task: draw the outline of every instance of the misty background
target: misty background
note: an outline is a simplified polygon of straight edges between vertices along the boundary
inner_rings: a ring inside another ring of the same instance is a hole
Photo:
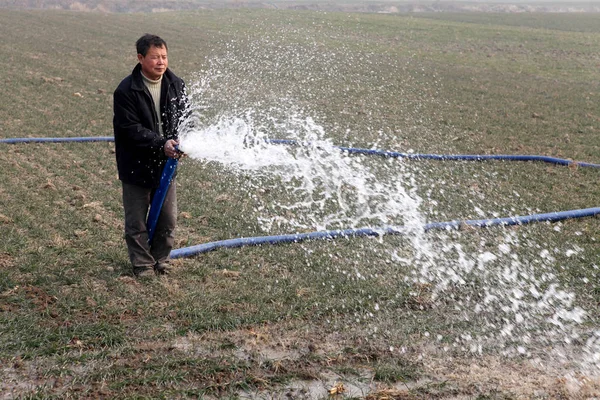
[[[0,0],[0,8],[17,9],[56,9],[63,10],[104,12],[108,13],[151,12],[229,8],[251,8],[354,12],[383,13],[391,14],[398,13],[425,12],[492,12],[515,13],[538,12],[567,13],[600,12],[600,0],[583,1],[579,0],[411,0],[400,1],[396,0],[361,1],[347,0],[272,0],[268,1],[248,0],[81,0],[77,1],[69,0]]]

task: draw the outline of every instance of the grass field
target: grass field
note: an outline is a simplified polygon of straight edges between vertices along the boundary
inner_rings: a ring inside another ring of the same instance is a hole
[[[141,283],[131,276],[124,242],[120,193],[112,143],[0,144],[0,398],[283,398],[450,399],[589,398],[600,395],[594,356],[580,352],[600,328],[598,277],[600,227],[596,218],[509,228],[432,233],[429,238],[434,249],[448,248],[428,276],[415,264],[404,265],[395,261],[412,257],[410,239],[394,236],[224,250],[175,261],[175,272],[170,278]],[[169,44],[170,67],[192,87],[204,77],[211,85],[198,98],[205,106],[204,123],[212,124],[219,115],[241,115],[249,109],[258,110],[257,119],[283,118],[289,109],[315,119],[334,144],[423,153],[536,154],[600,163],[600,15],[431,14],[389,15],[253,10],[246,9],[152,14],[102,14],[49,11],[0,11],[0,51],[5,83],[0,86],[0,137],[112,136],[112,90],[135,66],[134,41],[147,30],[163,36]],[[519,215],[599,206],[599,170],[528,163],[428,162],[404,163],[414,178],[427,221]],[[178,180],[180,214],[177,247],[236,237],[289,233],[284,229],[263,233],[257,221],[256,202],[269,204],[279,197],[277,177],[263,182],[265,190],[248,193],[245,185],[252,177],[234,174],[219,165],[186,159],[181,162]],[[497,328],[515,316],[502,298],[534,286],[538,291],[565,293],[558,303],[523,301],[518,311],[528,316],[508,337]],[[562,331],[548,319],[560,307],[585,311],[585,318],[573,326],[566,315]],[[474,266],[486,264],[486,272],[462,271],[462,281],[452,279],[461,254]],[[522,284],[512,287],[503,271],[518,266]],[[482,312],[474,311],[486,294],[501,299]],[[495,261],[482,261],[490,251],[497,253]]]

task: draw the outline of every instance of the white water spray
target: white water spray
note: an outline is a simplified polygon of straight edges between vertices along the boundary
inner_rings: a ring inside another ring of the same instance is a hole
[[[421,199],[413,190],[415,185],[410,174],[404,170],[402,162],[390,160],[379,163],[378,170],[373,169],[368,158],[351,156],[342,152],[326,139],[324,129],[311,118],[292,114],[284,121],[270,121],[270,131],[256,123],[253,118],[254,112],[247,112],[242,117],[219,117],[215,124],[203,129],[192,131],[182,136],[180,148],[192,158],[207,161],[215,161],[226,165],[233,171],[243,171],[252,175],[256,186],[264,186],[262,180],[276,175],[279,179],[284,197],[274,203],[261,205],[259,220],[265,232],[272,232],[275,226],[292,231],[306,231],[369,227],[377,229],[384,229],[389,226],[402,226],[411,231],[411,236],[422,238],[422,227],[425,221],[419,210]],[[300,145],[285,145],[271,143],[268,137],[284,137],[297,141]],[[382,173],[395,178],[389,182],[381,181],[377,175]]]
[[[541,346],[553,348],[556,356],[565,359],[572,356],[571,352],[564,353],[564,347],[582,340],[587,340],[582,356],[586,363],[596,363],[600,349],[597,336],[593,335],[588,339],[580,328],[586,317],[586,311],[574,305],[575,295],[562,288],[552,269],[556,260],[548,249],[540,249],[535,259],[525,259],[520,256],[521,250],[530,245],[526,236],[510,230],[495,236],[496,246],[490,249],[483,238],[479,248],[466,249],[461,243],[461,232],[424,233],[422,228],[427,221],[420,208],[423,201],[417,194],[414,176],[406,170],[401,160],[376,160],[362,156],[351,156],[342,152],[326,139],[324,129],[311,119],[293,115],[286,121],[271,124],[278,129],[270,132],[253,121],[254,111],[239,117],[219,117],[213,125],[189,132],[181,138],[181,149],[194,159],[223,164],[233,173],[251,174],[253,178],[247,190],[250,194],[276,176],[282,196],[273,203],[259,205],[256,210],[260,224],[266,234],[367,227],[374,229],[402,226],[413,248],[408,259],[405,251],[389,249],[389,258],[401,268],[406,268],[406,282],[431,286],[432,302],[455,303],[456,318],[478,327],[472,332],[466,331],[444,348],[454,350],[459,349],[480,354],[489,349],[497,349],[506,355],[534,356]],[[267,140],[271,135],[282,136],[302,142],[302,146],[274,144]],[[578,250],[569,248],[566,253],[572,256]]]
[[[206,71],[204,77],[190,87],[194,108],[187,130],[181,137],[181,149],[191,158],[204,163],[219,163],[233,174],[244,174],[250,177],[246,191],[256,205],[256,218],[266,235],[322,230],[369,227],[375,229],[402,226],[411,246],[410,252],[392,248],[380,256],[405,271],[405,282],[411,285],[426,285],[431,293],[431,307],[446,306],[454,310],[453,318],[463,331],[452,338],[436,335],[440,347],[448,351],[460,350],[478,354],[493,350],[505,355],[535,357],[551,355],[562,362],[577,359],[583,369],[600,369],[600,334],[585,329],[586,311],[575,305],[575,295],[562,285],[554,272],[559,254],[577,255],[578,249],[565,244],[565,249],[549,249],[529,238],[526,232],[496,228],[483,233],[455,232],[423,233],[422,226],[428,221],[424,209],[436,216],[435,202],[418,196],[418,179],[400,159],[387,160],[344,154],[334,147],[325,128],[317,122],[310,108],[297,106],[288,89],[278,98],[280,105],[264,100],[273,97],[268,91],[262,100],[250,102],[253,107],[243,108],[232,93],[246,93],[246,101],[257,87],[245,88],[243,79],[233,78],[226,66],[232,59],[218,62],[218,71]],[[256,194],[263,189],[277,193],[274,201],[266,203]],[[267,140],[277,138],[291,139],[303,144],[299,146],[273,144]],[[479,216],[486,217],[486,211],[475,203],[475,209]],[[473,245],[471,236],[481,235],[480,242]],[[291,58],[296,64],[306,61],[296,55]],[[273,52],[275,58],[286,59],[286,54]],[[373,309],[380,311],[383,306],[375,302]]]

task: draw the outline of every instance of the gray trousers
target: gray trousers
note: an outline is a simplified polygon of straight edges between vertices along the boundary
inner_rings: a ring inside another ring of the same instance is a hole
[[[125,215],[125,236],[129,257],[134,270],[152,268],[158,263],[167,263],[169,255],[174,245],[174,232],[176,227],[177,211],[176,182],[174,178],[166,195],[156,226],[152,243],[148,244],[148,234],[146,222],[149,209],[155,190],[141,187],[134,185],[123,183],[123,204]]]

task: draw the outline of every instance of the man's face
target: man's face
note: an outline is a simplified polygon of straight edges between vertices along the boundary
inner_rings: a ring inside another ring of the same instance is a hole
[[[145,57],[138,53],[138,61],[140,62],[143,74],[149,79],[156,80],[162,76],[168,67],[168,63],[167,50],[164,46],[160,47],[151,46]]]

